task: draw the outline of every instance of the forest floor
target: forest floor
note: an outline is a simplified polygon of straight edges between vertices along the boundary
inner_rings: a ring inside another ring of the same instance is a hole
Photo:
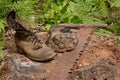
[[[92,36],[91,36],[88,44],[86,44],[84,50],[83,50],[77,53],[79,53],[78,59],[77,57],[76,62],[72,63],[73,65],[73,66],[68,76],[68,80],[120,80],[120,45],[115,42],[113,38],[109,37],[104,35],[92,34]],[[11,72],[11,74],[7,73],[11,79],[7,79],[10,80],[15,80],[18,78],[18,80],[27,80],[25,79],[34,80],[46,80],[46,78],[52,69],[54,70],[54,68],[53,66],[57,63],[57,59],[54,60],[46,63],[35,62],[30,60],[23,55],[14,53],[12,53],[8,55],[9,58],[12,57],[12,59],[5,59],[8,63],[12,63],[6,67],[3,62],[0,61],[1,62],[1,66],[0,67],[3,73],[2,74],[0,70],[0,80],[6,80],[5,77],[7,76],[5,70],[8,72],[12,71]],[[65,54],[59,54],[58,58]],[[15,46],[11,43],[10,44],[11,46]],[[6,70],[9,69],[9,68],[11,67],[11,69],[10,70]],[[32,77],[30,73],[30,72],[32,72]],[[14,72],[15,68],[17,68],[16,71],[15,70]],[[23,76],[27,78],[22,78]],[[62,74],[57,74],[60,75]],[[19,76],[19,78],[17,77]],[[48,78],[47,80],[49,80]],[[80,45],[80,42],[79,43]],[[3,75],[4,74],[6,75]],[[16,77],[13,77],[14,76]]]
[[[85,49],[81,54],[79,58],[76,63],[75,63],[73,68],[69,76],[69,79],[72,80],[120,80],[120,45],[115,42],[112,38],[106,36],[100,35],[92,35],[90,42]]]

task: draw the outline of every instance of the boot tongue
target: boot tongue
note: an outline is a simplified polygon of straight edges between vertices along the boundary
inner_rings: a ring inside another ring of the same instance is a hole
[[[7,22],[10,28],[12,28],[17,31],[18,30],[22,31],[20,30],[25,31],[30,30],[28,26],[27,26],[25,22],[24,24],[24,21],[20,19],[20,18],[15,11],[10,11],[7,15]]]

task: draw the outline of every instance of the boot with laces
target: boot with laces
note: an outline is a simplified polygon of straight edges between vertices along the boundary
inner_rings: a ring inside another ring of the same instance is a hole
[[[48,39],[49,35],[48,33],[43,31],[44,32],[34,33],[23,23],[23,22],[16,13],[15,11],[12,11],[8,13],[7,18],[7,22],[10,28],[13,28],[16,32],[14,38],[15,36],[15,43],[17,47],[19,52],[25,53],[26,56],[33,60],[38,61],[47,61],[53,59],[55,57],[56,53],[50,48],[45,44]]]

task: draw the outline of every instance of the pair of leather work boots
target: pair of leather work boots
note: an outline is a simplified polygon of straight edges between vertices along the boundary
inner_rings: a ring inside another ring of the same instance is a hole
[[[56,52],[62,52],[69,51],[73,50],[78,43],[78,40],[75,35],[71,33],[67,33],[67,32],[65,33],[59,30],[56,29],[58,28],[52,28],[48,31],[41,30],[41,31],[34,32],[24,23],[23,22],[20,18],[16,13],[15,11],[10,11],[7,15],[7,22],[10,28],[14,29],[16,32],[14,38],[15,36],[15,43],[19,52],[25,53],[27,57],[28,57],[33,60],[38,61],[47,61],[52,59],[56,56]]]

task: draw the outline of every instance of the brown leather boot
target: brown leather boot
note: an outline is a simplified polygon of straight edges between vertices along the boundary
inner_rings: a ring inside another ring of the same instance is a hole
[[[26,56],[33,60],[40,61],[46,61],[54,58],[56,54],[52,49],[46,46],[46,44],[45,44],[49,36],[50,35],[46,32],[43,32],[45,31],[36,34],[31,31],[28,28],[22,21],[22,19],[21,21],[18,15],[17,15],[15,11],[10,11],[12,12],[9,12],[7,16],[7,20],[9,27],[13,28],[16,32],[15,35],[15,42],[19,51],[19,52],[23,52],[27,55]]]
[[[51,35],[49,39],[46,44],[57,52],[61,52],[70,51],[74,49],[77,45],[78,44],[78,40],[74,33],[70,32],[71,31],[66,31],[65,28],[52,27],[50,30]]]

